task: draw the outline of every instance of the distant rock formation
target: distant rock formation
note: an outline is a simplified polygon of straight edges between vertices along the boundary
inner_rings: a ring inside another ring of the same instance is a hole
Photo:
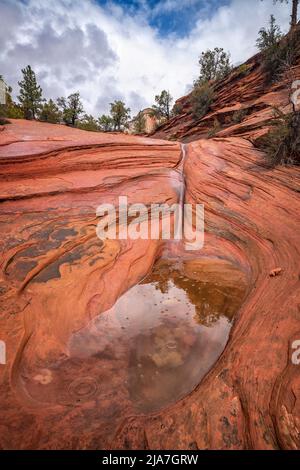
[[[141,115],[144,117],[145,121],[145,131],[144,133],[148,135],[154,132],[159,122],[159,120],[153,115],[153,111],[152,108],[144,108],[146,109],[140,111]],[[132,134],[136,134],[135,127],[135,119],[134,119],[130,122],[129,126],[128,133]]]

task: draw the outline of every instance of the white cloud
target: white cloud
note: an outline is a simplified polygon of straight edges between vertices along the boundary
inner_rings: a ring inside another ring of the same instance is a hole
[[[199,3],[199,0],[181,0],[180,2],[177,0],[160,0],[154,7],[152,10],[152,15],[157,15],[162,13],[166,13],[175,11],[179,11],[187,7],[191,7]]]
[[[145,5],[133,16],[112,2],[105,8],[93,0],[46,0],[28,0],[24,2],[12,0],[1,0],[0,10],[3,26],[0,31],[1,50],[0,55],[1,66],[0,71],[17,92],[17,81],[21,79],[20,69],[30,63],[36,72],[46,97],[57,97],[79,90],[81,94],[87,111],[96,115],[108,111],[109,103],[115,99],[124,99],[134,112],[153,103],[155,94],[164,89],[169,89],[175,99],[183,95],[198,73],[198,58],[202,50],[219,46],[231,52],[232,62],[237,63],[243,61],[255,53],[255,42],[259,28],[267,24],[270,14],[274,13],[283,30],[288,30],[289,14],[289,6],[282,4],[273,5],[272,0],[232,0],[230,4],[219,8],[208,19],[200,9],[199,14],[195,19],[194,26],[187,36],[179,38],[174,35],[167,37],[161,37],[156,29],[148,24],[149,10],[144,0],[140,3]],[[173,0],[158,3],[165,12],[176,7]],[[191,4],[194,0],[185,0]]]

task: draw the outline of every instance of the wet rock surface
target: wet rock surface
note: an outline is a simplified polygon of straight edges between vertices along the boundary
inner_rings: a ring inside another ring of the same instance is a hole
[[[262,155],[244,138],[236,137],[196,141],[187,145],[184,169],[186,186],[185,201],[205,203],[205,243],[202,251],[191,253],[160,240],[99,240],[96,235],[96,207],[102,203],[116,203],[119,195],[127,195],[129,202],[156,203],[177,201],[181,183],[179,168],[181,148],[179,143],[113,134],[96,134],[60,126],[14,120],[0,135],[1,200],[0,211],[1,234],[0,337],[7,344],[7,365],[0,365],[0,392],[2,413],[0,441],[1,448],[227,448],[299,448],[299,369],[291,361],[291,343],[299,335],[299,170],[294,168],[265,169]],[[157,388],[152,376],[162,372],[163,387]],[[174,369],[181,379],[172,384]],[[270,272],[279,267],[280,275],[271,277]],[[147,324],[146,317],[150,310],[152,323]],[[168,390],[179,387],[172,397]]]
[[[253,448],[258,449],[299,448],[299,390],[298,386],[299,366],[293,364],[291,358],[291,344],[299,333],[299,235],[298,231],[299,221],[299,168],[279,168],[275,170],[265,170],[263,157],[246,140],[239,138],[229,138],[194,142],[188,145],[185,172],[187,184],[186,201],[202,199],[206,209],[206,231],[205,244],[202,254],[212,257],[226,258],[249,270],[251,289],[239,312],[224,353],[216,364],[196,389],[185,398],[165,411],[148,418],[132,418],[131,423],[126,423],[118,436],[119,446],[161,448],[238,449]],[[280,265],[283,273],[279,276],[270,277],[269,272]],[[206,276],[210,269],[208,265]]]

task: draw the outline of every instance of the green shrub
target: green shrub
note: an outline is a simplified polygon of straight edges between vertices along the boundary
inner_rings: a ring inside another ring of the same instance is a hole
[[[13,100],[11,95],[12,91],[12,89],[10,86],[6,86],[6,103],[4,104],[0,104],[0,117],[3,118],[20,119],[24,118],[24,113],[20,105],[16,104]],[[1,75],[0,74],[0,79],[2,79],[3,80]]]
[[[0,125],[3,125],[10,124],[10,121],[3,117],[0,117]]]
[[[172,110],[172,116],[176,116],[182,113],[183,107],[184,106],[180,103],[178,103],[176,102],[173,107]]]
[[[134,119],[134,124],[133,129],[135,134],[141,134],[145,133],[146,129],[146,119],[142,111],[140,111],[136,116]]]
[[[76,122],[76,127],[77,127],[82,130],[90,131],[95,132],[99,131],[99,126],[97,120],[91,115],[85,114],[81,119]]]
[[[191,96],[192,112],[195,119],[201,119],[207,113],[211,106],[214,100],[214,92],[213,88],[208,84],[210,83],[206,83],[200,86],[196,86],[193,91]]]
[[[212,127],[208,133],[208,138],[213,138],[222,128],[222,127],[218,119],[216,118],[215,118],[213,127]]]
[[[251,70],[252,66],[251,64],[241,64],[236,70],[235,75],[240,77],[244,77],[248,76]]]
[[[273,127],[266,136],[260,139],[260,148],[266,152],[271,166],[275,166],[281,164],[289,164],[300,165],[300,111],[285,115],[280,110],[276,109],[275,111],[276,115],[276,119]]]
[[[98,122],[100,130],[104,132],[109,132],[113,131],[113,126],[114,126],[112,118],[110,116],[106,115],[103,114],[102,116],[98,118]]]
[[[276,23],[275,16],[271,14],[269,24],[269,29],[263,28],[260,29],[258,38],[256,42],[257,47],[260,51],[264,51],[268,49],[278,45],[279,41],[281,40],[283,36],[279,26]]]
[[[62,117],[62,115],[58,107],[55,102],[51,99],[50,98],[48,102],[44,102],[41,108],[38,116],[40,120],[44,122],[55,123],[59,123]]]
[[[23,119],[24,117],[24,113],[21,107],[14,102],[10,103],[12,104],[8,104],[7,111],[7,117],[13,119]]]
[[[247,109],[240,109],[236,111],[232,114],[231,120],[234,124],[238,124],[242,122],[247,115]]]
[[[262,64],[264,69],[266,73],[266,79],[268,83],[273,83],[280,79],[283,73],[290,69],[296,63],[299,52],[300,38],[300,30],[294,30],[289,33],[282,41],[271,46],[267,48],[262,52],[263,60]]]

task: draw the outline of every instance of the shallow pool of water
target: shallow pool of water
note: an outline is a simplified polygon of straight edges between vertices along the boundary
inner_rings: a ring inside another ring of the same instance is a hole
[[[191,392],[218,359],[227,342],[234,315],[238,310],[246,291],[245,276],[235,268],[225,269],[197,260],[183,262],[160,260],[146,278],[122,295],[111,309],[99,315],[71,337],[68,346],[68,356],[62,357],[61,361],[52,363],[50,359],[37,368],[25,363],[21,364],[22,381],[30,397],[38,403],[46,405],[58,404],[81,407],[80,425],[89,430],[101,425],[107,434],[113,433],[117,422],[123,417],[132,414],[153,412],[173,403]]]
[[[245,291],[239,286],[234,287],[218,283],[218,279],[213,282],[203,281],[203,275],[197,266],[190,266],[188,270],[186,265],[161,261],[157,263],[152,272],[140,283],[121,296],[112,309],[102,314],[85,329],[73,336],[70,346],[71,356],[83,359],[90,357],[107,358],[113,376],[120,374],[120,363],[124,361],[122,368],[126,373],[124,378],[127,391],[126,395],[135,409],[144,413],[157,410],[179,399],[191,391],[212,366],[222,352],[227,342],[234,314],[238,308]],[[104,388],[110,385],[110,377],[106,378],[107,383],[103,384],[103,378],[98,377]]]

